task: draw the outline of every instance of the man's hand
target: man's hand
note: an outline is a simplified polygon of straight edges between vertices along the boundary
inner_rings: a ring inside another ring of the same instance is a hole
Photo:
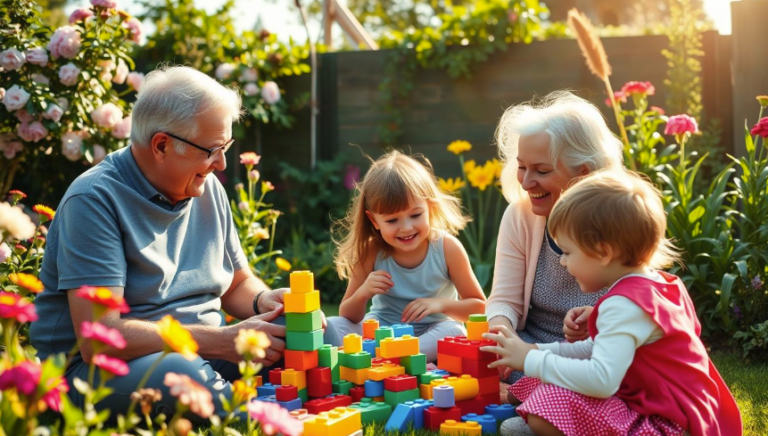
[[[270,341],[270,347],[265,350],[265,358],[254,362],[261,363],[265,366],[270,366],[274,364],[282,358],[285,347],[285,343],[284,339],[286,334],[286,327],[272,323],[282,312],[282,304],[278,309],[259,315],[250,318],[227,328],[232,329],[233,338],[237,335],[237,331],[244,329],[251,329],[265,333]],[[227,361],[238,362],[242,359],[235,353],[234,340],[231,345],[233,356]]]
[[[574,342],[587,339],[589,337],[587,321],[592,313],[593,307],[589,306],[580,306],[572,309],[568,311],[564,319],[563,331],[568,342]]]
[[[283,294],[289,290],[289,288],[281,288],[279,289],[265,291],[258,299],[258,305],[259,313],[264,314],[280,309],[278,314],[283,312],[284,299]]]

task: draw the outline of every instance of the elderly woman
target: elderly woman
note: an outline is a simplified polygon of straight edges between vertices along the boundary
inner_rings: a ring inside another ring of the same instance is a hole
[[[565,90],[549,94],[541,100],[510,107],[501,118],[497,130],[497,141],[504,166],[501,179],[503,193],[510,203],[503,216],[498,237],[494,281],[486,312],[491,326],[506,325],[528,343],[542,343],[586,338],[586,320],[593,305],[606,291],[590,294],[582,293],[576,281],[559,262],[562,252],[547,232],[547,218],[560,195],[578,178],[596,170],[622,165],[622,145],[609,129],[597,107]],[[509,383],[516,381],[522,374],[508,369],[502,378]]]

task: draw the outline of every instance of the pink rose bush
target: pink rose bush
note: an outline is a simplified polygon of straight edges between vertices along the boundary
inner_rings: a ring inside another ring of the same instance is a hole
[[[132,88],[137,91],[139,91],[144,80],[144,74],[136,72],[131,72],[127,74],[126,83]]]
[[[116,138],[121,139],[126,139],[130,137],[131,130],[132,120],[131,116],[127,116],[113,126],[111,131],[111,135]]]
[[[15,111],[24,107],[30,98],[30,94],[25,90],[17,85],[13,85],[10,89],[6,90],[5,95],[3,99],[3,103],[9,112]]]
[[[33,48],[35,49],[30,49],[25,52],[27,62],[43,67],[47,66],[49,59],[48,52],[43,48]]]
[[[7,71],[11,71],[19,69],[23,66],[26,61],[25,53],[21,52],[15,48],[10,48],[0,52],[0,65],[3,69]]]
[[[108,103],[99,107],[91,113],[91,118],[97,125],[106,129],[110,129],[123,119],[123,112],[119,107],[112,103]]]
[[[30,124],[26,123],[19,124],[17,129],[17,133],[19,137],[25,141],[30,142],[37,142],[43,139],[48,135],[48,131],[43,125],[40,121],[36,121]]]
[[[69,24],[74,24],[81,21],[94,16],[93,11],[89,8],[78,8],[71,13],[69,17]]]
[[[61,67],[58,74],[61,83],[66,86],[71,86],[75,85],[78,81],[81,71],[74,63],[69,63],[62,66]]]
[[[75,26],[63,26],[55,31],[48,46],[48,49],[51,53],[52,58],[55,59],[62,57],[69,59],[74,58],[80,50],[81,42],[80,34]]]

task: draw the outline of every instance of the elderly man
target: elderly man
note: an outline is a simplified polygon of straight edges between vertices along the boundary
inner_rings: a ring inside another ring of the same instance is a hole
[[[185,67],[173,67],[149,73],[140,91],[132,115],[131,145],[108,156],[105,160],[76,179],[63,198],[48,234],[47,248],[40,276],[46,288],[35,301],[40,320],[31,326],[31,341],[41,357],[71,350],[80,336],[80,325],[92,317],[91,304],[71,292],[84,285],[107,287],[116,295],[124,297],[130,308],[130,314],[109,313],[100,322],[121,332],[127,342],[126,349],[107,349],[105,353],[127,361],[131,374],[108,382],[115,392],[100,406],[124,413],[139,381],[165,347],[155,328],[155,322],[168,314],[184,323],[198,343],[200,357],[191,362],[174,352],[166,357],[149,378],[147,386],[161,389],[165,393],[157,411],[173,411],[175,400],[162,384],[166,372],[186,374],[212,391],[217,410],[221,412],[219,393],[229,396],[232,380],[238,377],[234,340],[239,329],[250,328],[265,332],[272,343],[262,363],[267,367],[283,357],[285,327],[272,323],[282,310],[283,290],[271,290],[252,273],[239,242],[224,189],[212,172],[226,169],[225,154],[232,144],[232,124],[242,113],[239,95],[198,71]],[[88,378],[88,364],[94,354],[87,340],[65,373],[68,380]],[[225,327],[220,309],[243,321],[235,327]],[[82,407],[83,397],[74,389],[69,390],[74,402]]]

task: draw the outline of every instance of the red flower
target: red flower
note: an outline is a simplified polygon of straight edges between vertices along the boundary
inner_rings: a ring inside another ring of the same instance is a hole
[[[631,81],[627,82],[620,91],[627,95],[632,95],[636,94],[640,95],[644,97],[650,95],[655,95],[655,87],[649,82],[645,82]]]
[[[10,195],[15,203],[23,199],[27,198],[27,195],[23,192],[19,190],[10,190],[8,193],[9,197]]]
[[[665,131],[665,135],[681,135],[685,133],[690,133],[692,134],[698,132],[698,126],[696,120],[688,115],[683,114],[681,115],[676,115],[669,118]]]
[[[46,384],[46,393],[42,396],[41,400],[45,402],[50,408],[57,412],[61,411],[62,402],[61,397],[69,391],[68,385],[63,377],[55,377],[48,380]]]
[[[0,292],[0,318],[13,319],[20,323],[35,321],[38,319],[34,305],[30,302],[17,294],[5,292]]]
[[[81,325],[81,335],[83,338],[95,340],[112,347],[119,349],[124,349],[127,344],[123,336],[117,329],[113,329],[97,322],[84,321]]]
[[[114,296],[110,290],[106,288],[100,287],[83,286],[76,291],[76,296],[90,301],[95,304],[102,306],[110,310],[117,310],[121,313],[128,313],[129,309],[123,297]]]
[[[129,368],[127,364],[122,360],[118,358],[111,357],[103,354],[97,354],[93,356],[93,364],[101,369],[110,373],[117,376],[126,376],[129,372]]]
[[[605,102],[607,106],[612,107],[614,102],[615,103],[619,102],[626,103],[627,99],[627,95],[622,91],[615,91],[613,101],[610,100],[612,99],[606,98]]]
[[[34,394],[40,380],[41,372],[41,366],[29,361],[24,361],[16,366],[0,374],[0,390],[6,390],[10,388],[16,388],[17,392],[26,396],[30,396]]]
[[[768,117],[763,117],[751,130],[751,135],[759,135],[764,138],[768,138]]]
[[[53,220],[53,219],[55,215],[55,211],[49,207],[41,204],[37,204],[31,209],[37,213],[41,215],[46,217],[49,220]]]

